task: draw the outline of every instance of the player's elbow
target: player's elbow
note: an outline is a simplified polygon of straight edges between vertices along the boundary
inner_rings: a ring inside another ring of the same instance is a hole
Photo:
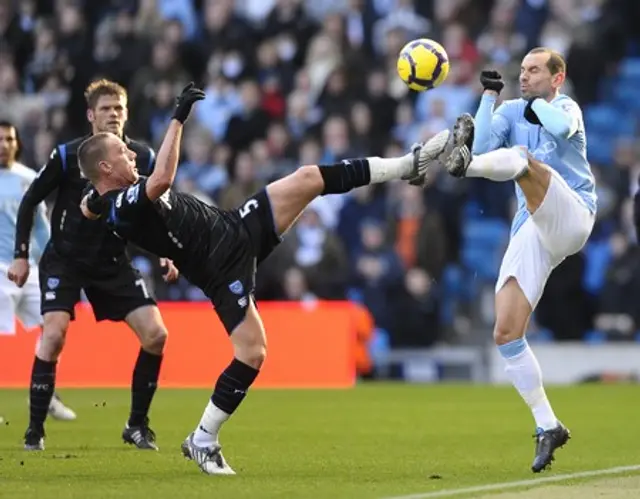
[[[158,175],[149,178],[146,185],[147,197],[152,201],[154,201],[162,196],[166,192],[171,188],[172,183],[173,179],[163,175]]]

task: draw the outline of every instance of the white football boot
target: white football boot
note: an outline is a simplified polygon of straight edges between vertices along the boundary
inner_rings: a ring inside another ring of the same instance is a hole
[[[76,413],[71,409],[63,404],[63,403],[58,395],[54,393],[49,408],[49,415],[55,419],[63,421],[74,421],[77,417]]]
[[[413,144],[411,151],[414,155],[413,162],[413,172],[402,179],[408,181],[411,185],[422,186],[426,184],[428,174],[434,171],[438,166],[442,164],[441,162],[451,151],[453,144],[451,131],[446,129],[433,136],[429,140],[424,143]]]
[[[235,471],[228,465],[221,452],[221,446],[217,444],[205,447],[201,447],[196,445],[193,440],[194,435],[192,432],[183,442],[181,448],[183,454],[185,458],[196,462],[202,472],[211,475],[236,475]]]

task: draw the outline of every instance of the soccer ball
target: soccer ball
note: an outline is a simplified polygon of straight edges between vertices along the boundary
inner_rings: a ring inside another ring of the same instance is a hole
[[[402,48],[397,61],[397,70],[400,77],[412,90],[419,91],[423,91],[435,88],[443,82],[447,77],[449,70],[449,61],[448,56],[444,48],[438,43],[430,39],[418,39],[408,43]]]

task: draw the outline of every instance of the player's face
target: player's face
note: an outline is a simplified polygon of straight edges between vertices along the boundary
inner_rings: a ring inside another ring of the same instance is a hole
[[[15,161],[18,149],[18,142],[15,127],[0,127],[0,167],[7,167],[14,163]]]
[[[552,75],[547,65],[550,55],[545,53],[527,54],[522,61],[519,80],[521,93],[523,98],[528,99],[535,96],[538,96],[546,99],[553,95],[555,91],[559,86],[560,80],[560,74]]]
[[[136,153],[127,147],[127,145],[118,137],[114,136],[112,141],[109,145],[109,161],[112,171],[112,175],[122,181],[123,184],[130,185],[136,182],[139,177],[135,159],[136,159]]]
[[[117,95],[103,95],[98,98],[94,109],[89,109],[87,113],[88,120],[92,125],[94,133],[99,132],[109,132],[121,137],[123,136],[124,127],[128,117],[126,97]]]

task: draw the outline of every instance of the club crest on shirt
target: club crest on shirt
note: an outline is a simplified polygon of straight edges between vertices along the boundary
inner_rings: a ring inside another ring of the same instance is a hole
[[[235,281],[229,284],[229,289],[233,294],[238,295],[243,295],[244,293],[244,289],[242,283],[238,280]]]
[[[127,189],[126,194],[126,200],[129,204],[133,204],[134,203],[138,200],[140,188],[140,184],[137,184]]]

